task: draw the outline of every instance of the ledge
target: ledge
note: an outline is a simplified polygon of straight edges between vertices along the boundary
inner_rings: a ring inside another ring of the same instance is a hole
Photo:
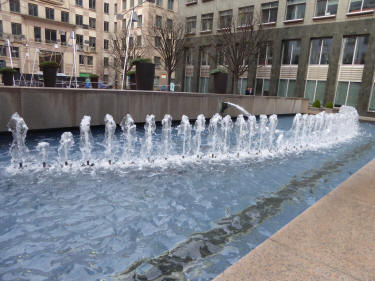
[[[262,23],[258,25],[261,26],[266,26],[266,27],[270,26],[271,27],[276,25],[276,22],[269,22],[265,23]]]
[[[212,32],[212,30],[207,30],[209,31],[201,31],[200,34],[211,34]]]
[[[355,12],[350,12],[346,14],[347,17],[358,16],[372,14],[375,12],[375,9],[370,9],[372,10],[366,10]]]
[[[189,6],[194,5],[198,3],[198,1],[192,1],[187,3],[184,5]]]
[[[313,17],[313,21],[317,21],[321,20],[332,19],[336,18],[336,15],[326,15],[324,16],[317,16]]]
[[[304,22],[304,18],[300,19],[286,20],[282,22],[285,24],[301,23]]]
[[[75,29],[76,25],[65,22],[53,20],[48,19],[35,16],[27,15],[28,14],[23,14],[15,13],[21,15],[22,17],[26,19],[30,19],[43,22],[50,23],[54,24],[58,26],[62,25],[67,26]]]

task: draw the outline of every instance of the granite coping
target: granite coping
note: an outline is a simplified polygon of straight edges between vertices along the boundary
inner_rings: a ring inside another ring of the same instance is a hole
[[[375,281],[375,159],[374,159],[324,197],[293,220],[276,233],[214,279],[215,281],[246,280],[357,280]]]

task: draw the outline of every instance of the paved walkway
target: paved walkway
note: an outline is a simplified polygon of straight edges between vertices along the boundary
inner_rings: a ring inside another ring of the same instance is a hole
[[[375,281],[375,160],[373,160],[323,198],[292,221],[275,234],[217,277],[214,281],[241,280],[280,280],[284,281],[289,280],[352,280]]]

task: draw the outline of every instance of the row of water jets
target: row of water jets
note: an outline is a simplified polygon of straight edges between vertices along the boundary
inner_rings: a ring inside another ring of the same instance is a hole
[[[193,125],[187,116],[183,115],[177,128],[172,127],[172,117],[166,114],[161,122],[162,127],[161,138],[155,138],[156,125],[154,115],[147,115],[144,127],[144,136],[138,137],[136,130],[136,124],[129,113],[119,122],[122,130],[122,142],[117,142],[115,133],[117,125],[112,116],[108,114],[105,116],[104,157],[96,162],[112,165],[122,163],[136,164],[136,162],[151,163],[160,160],[187,159],[211,159],[229,157],[273,156],[282,153],[318,148],[342,142],[352,138],[358,133],[359,128],[357,111],[352,107],[342,106],[338,113],[328,113],[322,112],[316,115],[296,114],[290,130],[277,130],[277,115],[260,115],[258,121],[255,116],[248,114],[238,116],[234,122],[229,115],[223,117],[218,114],[213,115],[206,127],[206,118],[202,113],[198,116]],[[10,149],[13,166],[24,167],[27,161],[28,149],[25,142],[28,128],[24,120],[15,112],[8,124],[8,129],[12,132],[13,140]],[[94,143],[90,128],[91,116],[84,116],[80,124],[80,148],[81,156],[80,165],[93,166],[95,160],[92,154]],[[69,166],[74,162],[70,157],[70,152],[75,144],[72,132],[63,132],[58,148],[58,160],[61,166]],[[50,144],[44,141],[37,144],[36,149],[39,152],[42,166],[47,167],[47,156]],[[172,139],[172,132],[176,128],[180,140],[177,142]],[[121,152],[117,145],[121,143]]]

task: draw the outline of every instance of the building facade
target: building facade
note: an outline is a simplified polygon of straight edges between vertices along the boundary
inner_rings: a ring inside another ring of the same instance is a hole
[[[229,79],[228,94],[232,83],[238,83],[238,94],[244,94],[246,87],[252,87],[256,95],[274,95],[290,97],[306,97],[312,102],[318,98],[323,104],[331,102],[337,106],[345,104],[355,106],[361,114],[375,115],[375,98],[374,79],[375,57],[375,1],[369,0],[283,0],[279,1],[255,0],[250,1],[244,0],[233,1],[219,0],[186,0],[179,6],[179,13],[186,19],[186,31],[188,38],[185,51],[185,57],[180,64],[176,76],[185,91],[209,92],[213,91],[213,80],[208,73],[223,62],[211,56],[217,51],[210,38],[218,33],[232,17],[242,18],[244,14],[253,17],[258,16],[268,42],[267,47],[261,50],[257,61],[250,63],[248,72],[237,81]]]

